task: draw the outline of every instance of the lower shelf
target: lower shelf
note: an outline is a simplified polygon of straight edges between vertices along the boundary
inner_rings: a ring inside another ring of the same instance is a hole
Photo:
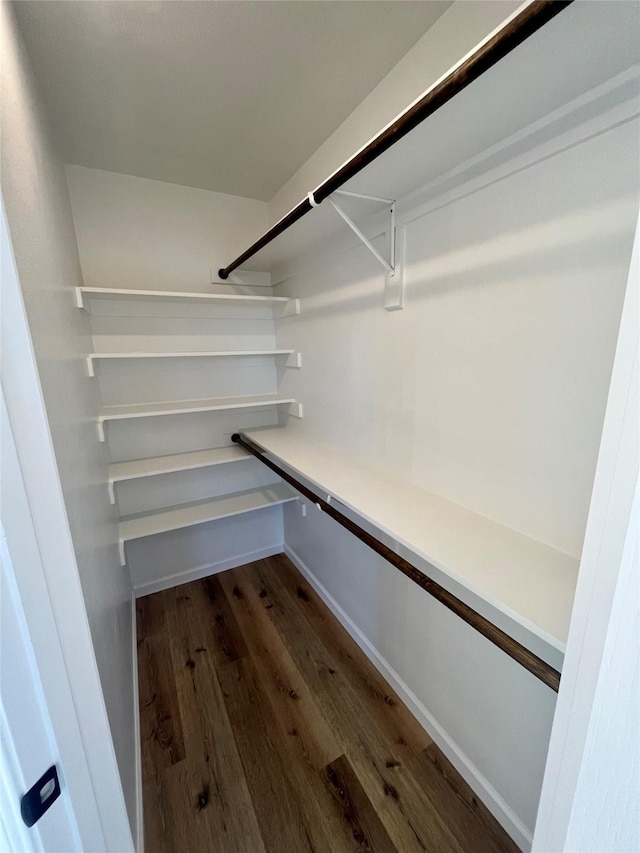
[[[235,493],[216,498],[170,507],[150,513],[141,513],[124,517],[119,524],[119,544],[121,565],[126,565],[125,544],[128,541],[228,517],[288,502],[297,499],[296,493],[284,483],[278,483],[274,485]]]
[[[577,559],[413,485],[393,478],[341,455],[336,448],[319,442],[295,427],[247,430],[242,433],[319,495],[337,501],[361,520],[383,535],[391,548],[414,564],[416,559],[425,562],[425,573],[488,619],[495,625],[556,668],[561,668],[567,636],[579,564]]]
[[[112,464],[109,469],[108,489],[111,503],[115,505],[115,483],[159,475],[214,466],[248,460],[252,458],[244,449],[234,446],[222,447],[181,453],[117,463]]]

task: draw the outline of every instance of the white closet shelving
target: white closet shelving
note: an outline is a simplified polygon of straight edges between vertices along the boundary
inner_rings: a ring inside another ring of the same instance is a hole
[[[250,460],[251,456],[242,448],[235,446],[230,446],[141,459],[112,464],[109,468],[109,477],[108,482],[110,498],[113,505],[116,501],[115,494],[115,485],[120,482],[178,472]]]
[[[565,648],[579,565],[578,560],[414,485],[400,481],[350,460],[334,448],[315,440],[292,427],[241,431],[246,436],[310,485],[321,496],[340,503],[412,555],[428,563],[435,580],[449,587],[455,581],[454,594],[468,593],[464,600],[476,608],[481,601],[494,624],[507,626],[502,616],[520,625],[523,644],[556,664],[560,663]]]
[[[294,416],[302,417],[302,404],[296,402],[295,398],[275,395],[220,398],[214,398],[153,403],[138,405],[114,405],[103,407],[98,419],[98,429],[100,441],[106,441],[104,425],[109,421],[180,415],[248,408],[256,408],[268,406],[279,406],[288,404],[293,407]]]
[[[217,498],[169,507],[157,512],[135,514],[122,518],[119,525],[120,557],[122,566],[126,565],[125,543],[128,541],[171,531],[233,516],[297,500],[297,494],[283,482],[272,486],[240,492]]]
[[[92,300],[109,301],[136,301],[194,303],[243,306],[247,307],[260,306],[287,306],[287,313],[297,314],[300,310],[299,300],[294,298],[232,293],[228,294],[134,289],[86,287],[76,287],[76,302],[78,307],[90,311]]]
[[[276,349],[268,350],[243,350],[209,351],[130,352],[99,352],[91,353],[87,358],[87,367],[89,376],[95,376],[95,361],[150,359],[183,358],[226,358],[249,357],[274,357],[283,356],[294,357],[287,360],[287,367],[301,367],[301,355],[292,349]]]
[[[301,354],[292,348],[275,348],[273,323],[276,309],[280,318],[300,313],[299,299],[241,292],[216,293],[87,287],[76,288],[77,306],[90,312],[95,351],[87,355],[88,374],[97,378],[103,402],[97,423],[99,440],[107,443],[112,458],[107,482],[110,501],[120,509],[119,544],[121,564],[126,565],[125,543],[275,507],[297,498],[292,490],[256,463],[244,450],[230,444],[230,433],[235,427],[234,411],[244,424],[277,423],[290,415],[302,417],[302,407],[293,396],[276,392],[282,369],[301,367]],[[145,543],[136,547],[135,560],[143,560],[141,571],[147,583],[154,570],[158,552],[144,558]],[[160,568],[154,582],[162,586],[162,575],[175,577],[176,565]],[[176,545],[186,548],[183,570],[192,571],[189,549],[181,538]],[[104,425],[119,422],[117,442]],[[211,563],[215,563],[215,536],[211,537]],[[106,367],[114,363],[123,365],[118,371]],[[137,566],[130,565],[135,586]],[[193,305],[186,313],[181,306]],[[96,375],[95,362],[102,364]],[[188,399],[174,399],[182,393]]]

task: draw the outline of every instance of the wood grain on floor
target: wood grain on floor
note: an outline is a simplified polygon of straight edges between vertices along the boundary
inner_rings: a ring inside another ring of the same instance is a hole
[[[516,853],[518,848],[485,808],[288,559],[282,555],[138,599],[137,613],[145,836],[145,853],[284,853],[366,851],[381,853]]]

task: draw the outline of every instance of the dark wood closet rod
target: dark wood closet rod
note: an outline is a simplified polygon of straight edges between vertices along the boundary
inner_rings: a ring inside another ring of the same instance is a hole
[[[560,673],[447,590],[388,547],[311,490],[282,468],[267,457],[265,450],[245,436],[235,433],[232,437],[232,441],[241,446],[272,470],[318,507],[423,589],[553,690],[557,692],[559,688]]]
[[[230,264],[218,271],[219,277],[224,280],[236,269],[324,200],[471,83],[568,6],[574,0],[535,0],[458,67],[454,70],[319,186]]]

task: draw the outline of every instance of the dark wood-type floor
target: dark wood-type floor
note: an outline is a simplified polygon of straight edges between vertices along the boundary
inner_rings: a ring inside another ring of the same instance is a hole
[[[138,600],[138,643],[146,853],[206,853],[210,851],[286,853],[361,851],[426,851],[430,853],[514,851],[518,850],[287,558],[281,555]]]

